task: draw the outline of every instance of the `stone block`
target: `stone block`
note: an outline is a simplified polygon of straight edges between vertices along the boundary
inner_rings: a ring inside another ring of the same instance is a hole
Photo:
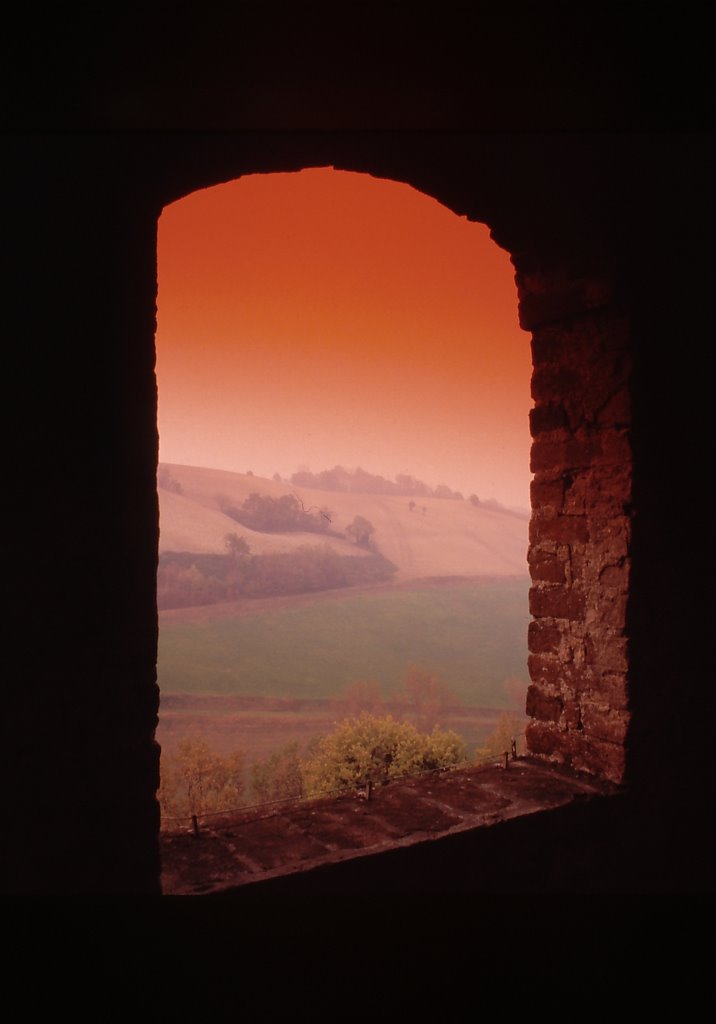
[[[594,668],[596,676],[603,673],[620,674],[625,675],[628,669],[628,645],[625,637],[608,633],[600,633],[596,630],[589,633],[585,638],[585,654],[587,663]]]
[[[567,415],[562,405],[553,402],[547,404],[539,405],[532,409],[529,414],[531,434],[534,438],[540,434],[566,428],[568,424]]]
[[[583,618],[585,610],[585,594],[577,589],[554,584],[532,587],[529,594],[529,603],[530,613],[536,617],[548,617],[562,619],[574,620]]]
[[[595,624],[615,630],[622,631],[625,627],[626,622],[627,594],[604,589],[600,592],[592,592],[585,613],[585,621],[591,629]]]
[[[528,561],[532,580],[544,582],[562,584],[566,582],[564,561],[555,554],[542,552],[539,548],[529,550]]]
[[[599,573],[599,583],[606,589],[623,593],[627,593],[629,578],[629,565],[624,560],[620,560],[620,563],[615,565],[608,565],[601,569]]]
[[[534,654],[549,653],[557,653],[563,638],[563,632],[555,622],[547,619],[538,619],[530,622],[528,629],[528,647],[530,652]]]
[[[565,760],[573,769],[602,777],[614,783],[621,783],[625,769],[625,751],[623,746],[595,739],[580,731],[572,731],[564,734],[565,740],[561,746],[555,745],[561,751]]]
[[[597,705],[583,702],[581,716],[582,722],[585,732],[592,738],[615,744],[623,744],[626,737],[629,721],[628,712],[615,710],[603,705]]]
[[[525,732],[527,747],[530,754],[552,756],[560,749],[560,734],[555,724],[534,720],[528,723]]]
[[[528,688],[526,702],[526,712],[529,717],[543,721],[559,722],[563,708],[563,703],[560,698],[549,694],[536,685],[532,684]]]
[[[533,515],[530,524],[530,543],[535,544],[545,540],[571,545],[587,543],[590,537],[588,519],[584,516],[568,516],[560,515],[555,518],[543,518]]]
[[[561,686],[563,675],[563,667],[559,659],[555,656],[543,653],[528,655],[528,669],[531,680],[536,683],[545,685],[557,689]]]
[[[628,705],[628,678],[625,672],[603,672],[594,674],[591,684],[586,695],[596,702],[605,704],[614,710],[625,710]]]
[[[556,439],[551,433],[548,439],[539,436],[534,439],[531,447],[530,468],[533,473],[557,469],[564,471],[588,467],[601,454],[601,444],[598,436],[582,433],[582,436],[573,436]]]
[[[533,508],[538,509],[541,516],[545,516],[545,513],[556,514],[561,511],[564,492],[564,481],[559,478],[555,480],[545,480],[533,479],[530,486],[531,501]]]
[[[561,725],[565,728],[571,730],[577,729],[581,723],[581,711],[580,704],[574,700],[567,700],[564,703]]]

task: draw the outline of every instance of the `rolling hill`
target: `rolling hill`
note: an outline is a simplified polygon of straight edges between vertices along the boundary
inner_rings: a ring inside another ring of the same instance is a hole
[[[168,464],[163,467],[181,487],[181,494],[160,486],[160,551],[224,552],[224,539],[227,533],[243,534],[254,554],[291,550],[306,544],[327,544],[341,554],[360,554],[362,550],[346,539],[313,533],[262,534],[241,525],[221,511],[221,504],[239,505],[253,492],[276,498],[292,493],[302,501],[306,509],[313,507],[328,508],[331,519],[331,530],[341,534],[356,515],[365,517],[375,526],[374,546],[399,568],[395,578],[401,581],[440,576],[523,576],[527,574],[528,517],[490,506],[475,506],[467,501],[422,497],[415,499],[412,511],[410,497],[315,490],[254,476],[213,469]]]

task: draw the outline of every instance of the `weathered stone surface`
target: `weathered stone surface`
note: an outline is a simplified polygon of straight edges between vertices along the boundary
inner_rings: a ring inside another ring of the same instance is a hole
[[[536,617],[549,617],[575,620],[583,617],[585,609],[585,594],[575,589],[554,584],[532,587],[529,594],[529,605],[531,614]]]
[[[557,653],[563,635],[561,630],[555,622],[548,619],[536,619],[529,623],[528,632],[528,643],[529,651],[534,654],[547,653]]]
[[[533,515],[530,524],[530,541],[533,545],[545,540],[569,544],[585,544],[589,538],[589,528],[587,520],[582,516],[567,516],[561,515],[554,518],[543,518]]]
[[[623,515],[632,495],[632,482],[630,469],[622,465],[593,465],[589,470],[573,474],[569,487],[564,490],[562,510],[565,515],[588,515],[603,517]]]
[[[572,731],[564,734],[564,743],[556,745],[553,754],[560,753],[563,761],[576,770],[598,775],[616,783],[621,782],[624,776],[625,766],[625,749],[622,744],[608,743],[592,737],[586,730]]]
[[[531,576],[534,581],[562,584],[566,582],[566,569],[565,562],[558,557],[556,553],[544,552],[537,548],[532,548],[529,553],[528,560]]]
[[[586,695],[596,702],[602,702],[615,710],[623,710],[627,708],[628,702],[628,683],[626,673],[610,672],[603,672],[595,674]]]
[[[617,427],[629,425],[631,418],[631,400],[628,388],[624,386],[611,396],[599,411],[597,419],[599,423],[605,426],[613,426]]]
[[[581,716],[585,731],[591,736],[597,739],[616,744],[623,744],[626,737],[629,721],[628,712],[615,710],[607,706],[588,703],[582,703]]]
[[[615,629],[623,629],[626,621],[627,595],[622,592],[610,591],[604,588],[596,601],[587,610],[585,621],[590,627],[595,623]]]
[[[628,565],[622,559],[619,564],[606,566],[599,572],[599,582],[605,588],[626,593],[628,585],[629,575]]]
[[[623,564],[629,553],[630,527],[626,516],[604,518],[600,516],[590,516],[588,529],[590,541],[594,546],[594,551],[599,561],[600,567],[610,564]]]
[[[564,704],[562,719],[561,723],[565,729],[573,730],[581,728],[581,709],[579,703],[573,700],[567,700]]]
[[[543,721],[559,722],[563,708],[563,703],[561,699],[547,693],[539,687],[533,684],[528,687],[526,702],[526,712],[528,716]]]
[[[531,654],[528,658],[528,670],[531,678],[534,682],[548,685],[553,688],[559,688],[563,679],[564,667],[556,655],[540,654]]]
[[[612,636],[608,635],[601,637],[597,634],[585,636],[585,650],[587,661],[600,673],[626,673],[628,668],[628,646],[626,638],[622,636]]]
[[[545,481],[533,478],[530,489],[532,506],[539,509],[540,517],[555,515],[561,511],[564,494],[564,481],[561,479]]]
[[[555,724],[533,720],[526,726],[526,735],[528,748],[531,753],[538,755],[545,755],[549,757],[559,753],[562,743],[560,734]],[[557,759],[563,761],[564,757],[560,755]]]
[[[593,459],[600,453],[600,439],[596,436],[584,434],[580,437],[566,436],[560,439],[556,439],[550,434],[548,439],[539,436],[533,440],[531,449],[530,468],[535,473],[548,469],[553,470],[556,466],[567,470],[590,466]]]
[[[531,434],[533,438],[543,433],[567,427],[568,423],[566,412],[562,406],[554,403],[539,405],[532,409],[529,414]]]
[[[591,277],[586,277],[576,280],[562,271],[554,270],[550,272],[536,272],[521,275],[519,279],[520,317],[521,326],[525,329],[533,329],[542,324],[548,323],[589,310],[597,309],[607,304],[612,294],[612,287],[609,282]]]

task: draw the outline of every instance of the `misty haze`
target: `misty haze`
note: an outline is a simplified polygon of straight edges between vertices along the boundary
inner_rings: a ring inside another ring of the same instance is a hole
[[[192,814],[326,791],[331,780],[326,751],[348,722],[372,728],[412,730],[413,764],[453,763],[502,750],[523,729],[526,692],[529,345],[516,323],[516,296],[509,262],[479,224],[470,224],[408,186],[325,169],[244,180],[189,196],[165,210],[160,221],[158,327],[160,556],[158,574],[163,819],[168,828]]]

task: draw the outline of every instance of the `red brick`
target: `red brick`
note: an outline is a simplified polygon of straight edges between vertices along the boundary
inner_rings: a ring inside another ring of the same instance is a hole
[[[530,542],[534,544],[544,540],[567,544],[585,544],[589,539],[589,530],[587,518],[583,516],[567,516],[561,515],[554,518],[541,518],[533,515],[530,525]]]
[[[538,509],[544,513],[544,509],[552,509],[556,512],[561,511],[564,492],[564,483],[562,479],[546,481],[532,480],[530,487],[532,508]]]
[[[626,673],[608,672],[595,674],[588,690],[593,699],[606,704],[614,710],[625,710],[628,703],[628,686]]]
[[[563,407],[555,403],[550,403],[535,406],[529,413],[531,434],[533,438],[539,434],[564,428],[568,425],[567,416]]]
[[[538,549],[531,549],[528,556],[528,561],[532,580],[553,583],[565,583],[565,566],[563,561],[553,554],[543,552]]]
[[[622,711],[615,711],[611,709],[606,710],[592,704],[587,703],[582,705],[582,722],[585,732],[592,738],[615,744],[623,744],[627,733],[629,718],[628,712]]]
[[[580,723],[580,706],[578,702],[574,701],[565,701],[563,713],[563,723],[567,729],[576,729]]]
[[[567,470],[586,467],[590,466],[601,451],[599,438],[595,436],[584,435],[580,437],[565,438],[561,440],[548,440],[538,437],[533,441],[531,449],[530,468],[535,473],[545,470],[552,470],[556,468]]]
[[[528,752],[539,755],[553,755],[560,745],[560,736],[555,724],[540,722],[534,720],[528,723],[525,732]]]
[[[622,631],[625,627],[626,621],[627,595],[624,593],[618,593],[606,591],[598,595],[587,609],[586,620],[590,625],[595,622],[603,626]]]
[[[532,654],[528,656],[528,669],[531,680],[536,683],[542,683],[559,688],[563,675],[561,662],[555,657],[545,654]]]
[[[559,722],[563,708],[562,700],[546,693],[536,685],[532,684],[528,687],[526,702],[526,713],[529,717],[543,721]]]
[[[605,673],[626,673],[628,667],[627,648],[627,641],[623,636],[606,635],[602,636],[590,634],[585,639],[585,652],[587,663],[594,667],[598,674]]]
[[[575,620],[583,618],[585,609],[585,594],[577,589],[556,585],[548,585],[546,586],[532,587],[529,594],[529,605],[530,613],[536,617],[548,617]]]
[[[538,619],[529,623],[528,630],[528,647],[530,652],[534,654],[547,653],[557,653],[563,634],[557,624],[548,620]]]
[[[571,731],[566,734],[563,744],[556,744],[554,749],[560,749],[563,753],[565,760],[576,770],[603,777],[617,784],[622,781],[625,769],[625,751],[623,745],[609,743],[591,738],[582,731]]]
[[[622,564],[605,566],[599,573],[599,581],[601,585],[612,590],[624,592],[628,589],[629,575],[629,565],[622,561]]]

